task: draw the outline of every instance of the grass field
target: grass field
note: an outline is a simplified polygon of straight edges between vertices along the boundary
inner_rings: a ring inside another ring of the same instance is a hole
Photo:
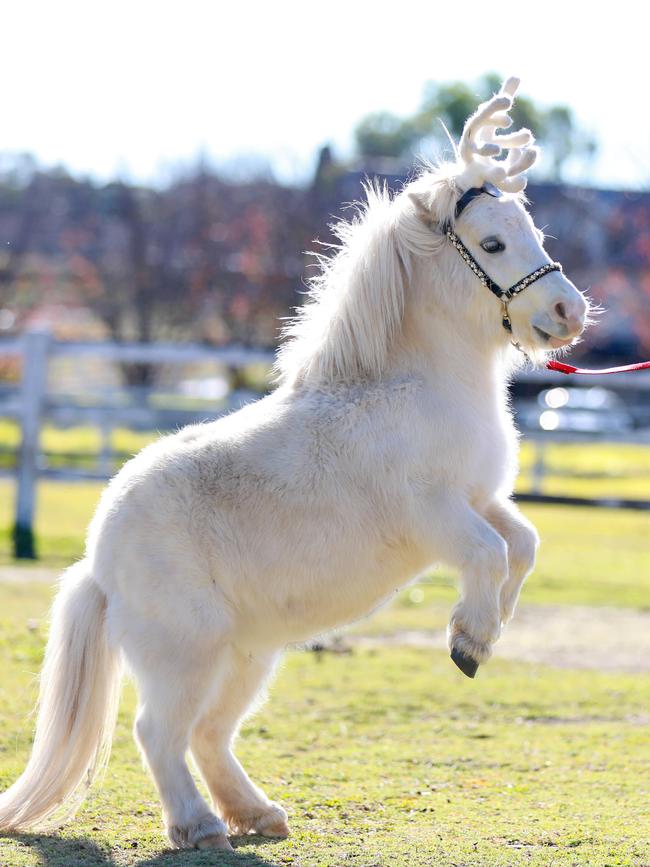
[[[141,764],[131,737],[134,699],[132,687],[125,689],[110,767],[102,786],[95,788],[74,822],[57,836],[24,835],[0,841],[0,864],[15,867],[46,864],[52,867],[166,864],[319,867],[419,865],[650,865],[650,773],[648,741],[649,677],[554,670],[493,660],[472,683],[455,671],[445,654],[394,647],[342,655],[291,651],[275,681],[268,704],[244,726],[238,749],[241,759],[272,797],[283,801],[291,814],[293,837],[275,843],[255,837],[238,839],[234,856],[200,853],[166,854],[155,790]],[[32,726],[25,718],[35,698],[35,678],[43,648],[49,589],[40,585],[0,584],[0,645],[3,675],[0,684],[0,789],[9,784],[22,769],[29,747]]]
[[[356,646],[347,654],[290,651],[272,687],[269,702],[243,728],[237,752],[255,780],[289,810],[293,834],[279,843],[252,836],[235,840],[235,855],[167,851],[156,792],[140,761],[131,736],[134,707],[134,688],[125,686],[111,762],[102,786],[95,786],[75,821],[57,835],[27,835],[0,839],[0,867],[74,867],[238,865],[242,867],[489,867],[519,865],[599,867],[650,867],[650,676],[560,669],[494,659],[470,682],[455,669],[444,651],[381,645],[372,649]],[[537,525],[543,540],[537,569],[524,589],[523,604],[618,606],[650,611],[650,517],[647,513],[528,505],[524,510]],[[45,641],[52,585],[20,580],[20,572],[12,568],[13,582],[0,582],[0,791],[10,784],[25,766],[33,724],[26,718],[35,700],[36,680]],[[44,565],[59,568],[82,553],[84,529],[103,486],[44,482],[39,488],[38,545]],[[393,605],[354,629],[371,635],[443,627],[456,594],[452,576],[439,571],[401,594]],[[3,479],[0,483],[0,564],[10,564],[11,483]],[[599,460],[617,468],[618,478],[646,473],[646,453],[599,452]],[[553,457],[560,479],[588,458],[563,452]]]

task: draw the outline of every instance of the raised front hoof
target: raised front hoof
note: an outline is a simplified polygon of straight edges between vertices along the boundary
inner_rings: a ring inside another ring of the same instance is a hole
[[[271,838],[286,838],[290,833],[286,811],[279,804],[271,803],[268,808],[262,811],[248,815],[231,815],[227,817],[230,833],[239,835],[254,834]]]
[[[479,663],[471,657],[460,650],[456,648],[452,648],[450,655],[452,660],[461,671],[469,678],[474,678],[479,667]]]
[[[200,850],[207,850],[209,849],[227,851],[234,851],[232,846],[230,843],[226,834],[213,834],[199,840],[196,845],[196,848]]]
[[[493,643],[498,637],[499,629],[493,630],[491,634],[486,634],[479,639],[472,636],[466,624],[466,618],[460,618],[455,612],[448,627],[447,636],[451,658],[457,667],[467,676],[471,678],[475,677],[479,665],[486,663],[491,656]]]

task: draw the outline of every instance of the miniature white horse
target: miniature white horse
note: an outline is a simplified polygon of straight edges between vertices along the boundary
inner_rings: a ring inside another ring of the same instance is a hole
[[[288,834],[287,814],[252,783],[230,749],[235,732],[285,646],[362,617],[437,561],[459,569],[461,593],[448,629],[453,660],[470,676],[488,657],[504,623],[511,617],[522,582],[533,565],[538,536],[510,499],[517,466],[517,439],[506,395],[507,378],[523,357],[512,341],[532,357],[572,342],[584,329],[587,301],[543,251],[542,238],[524,209],[520,192],[535,154],[528,131],[502,135],[517,84],[513,79],[467,122],[455,164],[424,173],[392,200],[384,191],[369,189],[367,203],[354,223],[340,226],[341,248],[323,269],[279,356],[280,385],[271,395],[213,423],[189,427],[144,449],[110,482],[90,527],[85,558],[66,572],[55,605],[41,682],[40,708],[33,752],[23,776],[0,798],[0,829],[25,829],[68,813],[108,752],[116,713],[122,656],[134,674],[140,695],[135,734],[160,792],[168,834],[175,847],[230,848],[227,833]],[[212,796],[213,809],[202,799],[185,761],[190,749]],[[511,151],[506,162],[492,159],[501,147]]]

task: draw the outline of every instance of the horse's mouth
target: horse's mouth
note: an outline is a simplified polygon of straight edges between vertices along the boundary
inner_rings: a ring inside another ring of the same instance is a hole
[[[560,338],[549,333],[543,330],[534,324],[532,327],[535,333],[538,335],[542,342],[550,347],[555,349],[563,347],[571,343],[573,339],[572,337],[566,338]]]

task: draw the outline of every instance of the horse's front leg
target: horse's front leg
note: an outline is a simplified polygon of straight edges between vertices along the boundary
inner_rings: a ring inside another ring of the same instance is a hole
[[[490,657],[493,643],[498,639],[501,627],[500,592],[508,577],[508,555],[506,542],[493,526],[466,502],[458,499],[447,498],[437,502],[432,516],[433,540],[437,558],[459,570],[461,597],[453,610],[448,629],[448,641],[452,659],[465,674],[473,678],[479,665]]]
[[[501,589],[500,598],[501,620],[504,625],[511,619],[524,581],[533,569],[539,541],[539,536],[534,526],[521,513],[514,503],[508,500],[499,500],[491,503],[485,512],[485,517],[506,541],[508,546],[508,578]]]

